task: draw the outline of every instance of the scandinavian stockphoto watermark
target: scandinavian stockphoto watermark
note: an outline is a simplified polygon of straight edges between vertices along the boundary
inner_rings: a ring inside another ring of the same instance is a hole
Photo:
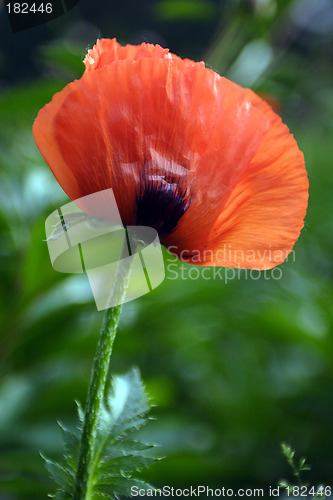
[[[208,249],[202,250],[193,250],[191,251],[184,249],[179,252],[176,246],[172,246],[168,247],[169,255],[166,264],[166,278],[169,280],[187,280],[194,281],[198,280],[211,281],[220,280],[226,284],[234,280],[252,280],[256,281],[260,279],[267,281],[272,280],[276,281],[281,279],[283,275],[283,271],[281,267],[265,268],[265,262],[286,262],[290,261],[295,262],[295,254],[294,250],[290,251],[275,250],[269,245],[265,250],[261,251],[257,249],[234,249],[228,244],[224,244],[216,252]],[[214,266],[205,267],[200,265],[208,261],[214,261]],[[250,267],[257,263],[261,264],[262,269],[253,269]],[[238,262],[237,267],[228,267],[229,262]],[[186,263],[179,264],[179,258]],[[188,262],[195,264],[194,266],[188,266]]]
[[[67,204],[50,214],[45,223],[47,243],[52,265],[55,270],[65,273],[86,273],[98,310],[102,310],[137,298],[148,293],[162,282],[165,276],[165,269],[162,251],[157,231],[151,227],[141,226],[123,226],[112,188],[80,198]],[[117,284],[124,276],[128,276],[126,283],[126,295],[117,289]]]

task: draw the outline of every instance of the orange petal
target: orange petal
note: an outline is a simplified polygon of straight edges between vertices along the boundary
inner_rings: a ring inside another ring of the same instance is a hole
[[[190,144],[194,159],[193,164],[195,171],[191,184],[192,202],[191,206],[179,222],[178,229],[168,238],[167,243],[178,247],[182,250],[187,249],[191,255],[191,249],[200,249],[208,239],[215,221],[220,215],[224,205],[235,187],[248,168],[251,161],[259,147],[269,126],[269,121],[262,112],[252,105],[245,91],[241,87],[209,70],[198,74],[195,84],[191,90],[191,109],[190,118],[184,130],[185,137]],[[184,241],[188,246],[184,247]]]
[[[308,183],[303,156],[287,127],[265,102],[248,89],[246,94],[256,108],[262,112],[270,121],[270,127],[258,150],[229,196],[207,239],[193,242],[189,246],[193,256],[192,262],[201,265],[212,265],[253,269],[269,269],[283,262],[291,251],[302,229],[307,206],[308,194]]]
[[[33,134],[36,144],[42,155],[48,164],[58,182],[67,194],[72,200],[80,197],[81,190],[79,184],[79,178],[65,161],[60,148],[60,144],[56,138],[57,132],[54,127],[54,119],[61,110],[65,100],[71,95],[75,88],[77,81],[69,84],[60,92],[54,95],[51,102],[45,106],[40,110],[32,128]]]
[[[144,58],[136,61],[122,60],[94,71],[86,72],[81,79],[69,85],[41,110],[35,122],[33,130],[36,142],[42,154],[67,194],[74,199],[112,186],[125,224],[135,224],[136,199],[140,182],[140,172],[147,164],[152,175],[175,175],[193,183],[193,196],[200,200],[199,188],[201,183],[206,191],[210,180],[217,177],[213,163],[208,170],[199,158],[216,155],[218,163],[220,156],[234,160],[235,147],[232,152],[226,150],[232,144],[241,146],[245,160],[240,160],[242,168],[258,147],[258,138],[262,132],[263,116],[245,99],[243,90],[194,62],[177,59],[160,59]],[[239,96],[242,100],[238,108],[238,118],[245,121],[242,129],[234,119],[227,116],[228,111],[237,101]],[[219,122],[221,130],[216,132],[215,122]],[[223,132],[230,135],[223,139]],[[217,144],[222,133],[221,144]]]
[[[182,217],[175,231],[162,241],[167,245],[175,245],[183,257],[199,252],[201,257],[191,260],[198,264],[261,269],[273,267],[284,260],[299,235],[306,209],[308,184],[302,155],[287,128],[267,104],[250,91],[243,89],[199,64],[168,54],[167,49],[147,44],[122,47],[114,40],[100,40],[88,55],[87,69],[82,78],[69,85],[40,111],[33,128],[36,144],[65,191],[72,200],[112,186],[124,224],[136,223],[137,200],[140,195],[142,172],[153,178],[170,178],[182,183],[191,205]]]
[[[125,46],[120,45],[115,38],[111,39],[102,39],[98,40],[93,48],[89,50],[84,60],[86,71],[92,71],[108,65],[116,61],[123,60],[137,60],[143,58],[152,58],[156,59],[160,58],[165,59],[173,59],[182,60],[174,54],[170,53],[168,48],[163,48],[159,45],[155,45],[147,43],[143,43],[139,45],[131,45],[129,44]],[[199,65],[204,66],[204,62],[200,62]]]

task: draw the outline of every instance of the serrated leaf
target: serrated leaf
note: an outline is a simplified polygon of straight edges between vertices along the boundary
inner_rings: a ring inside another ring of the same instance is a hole
[[[88,481],[91,497],[95,500],[108,498],[116,500],[119,495],[131,495],[131,486],[137,486],[141,489],[152,488],[142,481],[132,478],[132,473],[142,469],[156,460],[147,453],[155,446],[128,438],[128,435],[148,421],[147,413],[150,409],[149,401],[145,393],[144,387],[137,370],[133,370],[126,374],[113,378],[110,391],[106,398],[106,402],[102,404],[97,426],[97,432],[90,476]],[[77,467],[84,414],[81,406],[77,402],[79,418],[81,422],[79,428],[74,431],[68,429],[60,423],[64,445],[64,463],[57,463],[47,460],[47,466],[54,479],[61,488],[53,497],[57,500],[66,500],[72,498],[73,489]]]
[[[94,495],[93,500],[103,500],[111,498],[107,495],[102,493],[96,493],[95,491]],[[119,500],[119,499],[115,497],[115,500]]]
[[[43,457],[46,463],[47,470],[50,472],[51,476],[58,485],[64,489],[64,491],[68,490],[68,487],[72,487],[74,483],[74,477],[70,470],[64,465],[60,465],[60,464],[52,461],[44,457]]]
[[[79,454],[80,440],[80,434],[78,433],[76,434],[63,426],[63,425],[59,423],[61,429],[64,445],[64,451],[65,451],[64,455],[67,461],[72,468],[75,470]]]
[[[118,433],[122,432],[122,426],[126,430],[132,427],[136,427],[147,421],[141,417],[147,413],[150,409],[150,405],[145,393],[138,371],[135,369],[121,377],[117,377],[113,380],[112,389],[107,399],[107,405],[105,405],[105,409],[108,415],[108,421],[113,420],[113,426]]]
[[[136,471],[148,466],[155,461],[155,458],[151,457],[138,456],[130,455],[125,455],[125,456],[113,459],[107,460],[103,460],[100,465],[98,471],[101,474],[119,474],[119,470],[120,472],[125,473]]]
[[[54,498],[56,500],[70,500],[72,499],[72,495],[71,494],[59,491],[54,495],[49,495],[50,498]]]
[[[105,482],[96,486],[96,491],[105,495],[107,495],[107,498],[114,499],[121,495],[124,496],[131,496],[131,488],[135,486],[139,489],[146,491],[153,488],[152,486],[142,481],[136,479],[126,478],[117,478],[112,478],[112,483],[110,478],[106,478]]]
[[[139,441],[129,440],[124,438],[105,445],[105,455],[104,459],[107,460],[121,456],[130,454],[135,455],[146,451],[151,450],[157,446],[150,444],[144,443]]]
[[[114,377],[110,392],[106,399],[106,404],[103,404],[100,413],[100,418],[98,423],[97,452],[99,455],[102,448],[103,450],[108,442],[113,442],[121,436],[121,434],[130,432],[139,428],[147,423],[147,419],[144,415],[151,409],[143,387],[138,371],[134,369],[128,373],[122,376]]]
[[[76,401],[75,402],[77,406],[78,417],[81,425],[82,423],[83,425],[84,417],[84,411],[80,402]]]

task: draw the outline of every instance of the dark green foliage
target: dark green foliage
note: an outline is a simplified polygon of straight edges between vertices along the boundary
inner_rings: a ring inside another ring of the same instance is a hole
[[[167,280],[150,294],[125,305],[113,354],[111,373],[123,373],[129,366],[138,365],[155,404],[156,421],[140,431],[142,441],[158,443],[166,459],[145,470],[145,478],[157,486],[168,484],[177,487],[200,484],[265,487],[276,484],[280,477],[290,477],[289,467],[279,452],[280,441],[292,442],[299,455],[306,455],[313,468],[305,473],[308,484],[331,484],[333,465],[333,259],[333,96],[332,31],[312,31],[314,18],[308,17],[305,28],[295,24],[289,14],[293,0],[210,1],[207,16],[186,21],[183,7],[170,14],[175,2],[129,1],[123,2],[80,0],[71,13],[38,29],[12,35],[0,26],[0,372],[0,500],[43,500],[54,488],[38,452],[60,461],[63,451],[57,420],[68,422],[71,429],[75,429],[74,397],[84,402],[103,313],[97,313],[86,276],[56,273],[51,266],[45,239],[44,219],[68,200],[35,147],[30,128],[39,109],[69,82],[83,73],[83,56],[98,35],[117,38],[123,43],[147,40],[162,42],[179,55],[205,61],[222,74],[234,78],[238,56],[248,43],[259,40],[269,46],[272,56],[269,66],[250,84],[248,80],[257,60],[256,45],[246,56],[251,72],[242,72],[242,83],[277,99],[281,113],[304,153],[310,182],[309,208],[304,229],[295,248],[295,257],[281,266],[282,278],[275,281],[269,272],[253,280],[245,272],[225,283],[225,270],[208,281],[187,265],[182,279],[180,262],[167,261]],[[29,51],[31,72],[26,74],[18,57]],[[7,86],[7,73],[15,75],[12,85]],[[309,2],[301,0],[303,15]],[[6,21],[2,7],[0,21]]]

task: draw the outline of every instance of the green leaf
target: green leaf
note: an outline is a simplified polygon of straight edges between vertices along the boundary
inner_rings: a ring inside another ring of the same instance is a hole
[[[80,425],[82,425],[84,420],[84,409],[82,407],[81,403],[77,401],[75,401],[75,402],[77,406],[78,417],[80,422]]]
[[[116,499],[119,495],[130,496],[132,485],[145,490],[152,487],[142,481],[134,478],[132,474],[152,464],[156,459],[149,454],[154,447],[154,445],[141,442],[130,437],[135,430],[148,422],[147,412],[151,409],[138,370],[133,370],[125,375],[114,377],[109,391],[101,408],[97,429],[97,433],[91,473],[89,478],[91,495],[94,499]],[[64,445],[64,461],[59,463],[46,459],[46,465],[53,478],[60,488],[54,495],[55,500],[64,500],[72,497],[73,489],[77,467],[84,412],[78,403],[78,412],[81,423],[75,431],[67,429],[60,423]]]
[[[80,440],[80,436],[79,432],[75,433],[71,431],[66,428],[60,423],[59,423],[62,433],[64,444],[64,456],[67,460],[68,463],[74,471],[76,468],[79,454]]]
[[[96,486],[96,492],[104,494],[106,498],[113,499],[117,499],[118,496],[131,496],[131,488],[135,486],[139,489],[146,491],[154,488],[146,483],[137,479],[112,477],[103,479],[106,479],[101,483]]]
[[[155,447],[155,445],[144,443],[139,441],[131,440],[127,440],[123,437],[121,440],[112,442],[111,444],[106,444],[105,449],[105,460],[108,460],[112,458],[116,458],[125,455],[123,453],[136,455],[136,454],[141,452],[150,450]]]
[[[293,464],[293,461],[295,453],[293,449],[288,445],[286,443],[282,443],[281,445],[282,451],[285,456],[290,464]]]
[[[43,457],[46,462],[46,466],[52,477],[58,485],[62,487],[66,491],[68,487],[72,487],[74,483],[74,476],[72,471],[64,465],[54,462],[44,457]]]
[[[103,474],[106,472],[109,474],[116,474],[120,472],[125,473],[130,472],[135,470],[139,470],[151,464],[155,461],[155,458],[142,456],[125,455],[125,456],[117,458],[113,458],[108,460],[103,460],[99,467],[99,471]]]
[[[54,495],[49,495],[50,497],[55,499],[56,500],[69,500],[73,497],[68,493],[67,493],[59,491]]]

